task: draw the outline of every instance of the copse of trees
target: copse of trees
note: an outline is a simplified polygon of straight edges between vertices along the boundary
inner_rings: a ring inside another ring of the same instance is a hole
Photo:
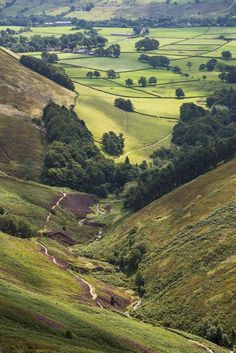
[[[56,67],[48,63],[47,63],[40,59],[25,55],[22,55],[20,59],[20,63],[25,66],[57,83],[66,88],[73,91],[75,87],[73,83],[64,70],[64,69]]]
[[[221,72],[218,77],[223,81],[227,82],[228,83],[236,83],[236,70],[235,66],[231,65],[218,64],[218,68]]]
[[[154,68],[161,67],[169,67],[170,61],[167,57],[163,56],[150,56],[146,54],[141,54],[138,59],[139,61],[147,63]]]
[[[221,55],[222,55],[222,58],[226,60],[230,60],[232,57],[232,53],[229,51],[223,51]]]
[[[113,44],[105,48],[101,47],[101,46],[95,49],[94,51],[94,55],[100,57],[109,57],[118,58],[120,56],[121,50],[120,45],[118,44]]]
[[[127,100],[123,98],[116,98],[114,102],[114,106],[125,111],[129,112],[133,112],[134,110],[133,104],[132,103],[130,99],[127,99]]]
[[[137,209],[141,208],[156,199],[193,179],[211,169],[217,166],[218,163],[233,157],[236,152],[236,91],[232,89],[217,92],[206,100],[212,111],[206,110],[192,103],[186,103],[181,107],[180,116],[180,121],[174,126],[172,137],[173,148],[167,149],[161,153],[157,152],[152,154],[153,162],[153,167],[145,170],[139,176],[136,185],[128,187],[125,194],[125,205],[130,208]]]
[[[137,51],[150,51],[158,49],[160,44],[158,40],[151,38],[147,37],[143,39],[142,39],[135,43],[135,47]]]
[[[94,78],[99,78],[101,75],[99,71],[95,70],[96,71],[89,71],[86,73],[86,77],[91,78],[96,77]]]
[[[119,135],[116,134],[112,131],[103,134],[102,139],[102,145],[105,151],[109,154],[115,156],[119,156],[123,153],[124,145],[124,139],[123,134],[120,133]]]

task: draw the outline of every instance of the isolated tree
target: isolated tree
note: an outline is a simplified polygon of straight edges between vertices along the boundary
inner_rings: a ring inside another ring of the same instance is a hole
[[[134,84],[132,79],[130,78],[126,79],[125,82],[126,86],[130,87],[134,85],[132,84]]]
[[[210,60],[206,63],[206,67],[207,71],[212,71],[216,68],[217,64],[217,60],[216,59],[212,59]]]
[[[130,99],[127,99],[127,100],[123,98],[116,98],[114,102],[115,107],[116,107],[123,110],[128,112],[132,112],[134,109],[133,105]]]
[[[185,94],[182,88],[177,88],[175,94],[178,99],[179,97],[179,99],[184,97],[185,95]]]
[[[116,298],[113,296],[111,296],[110,300],[110,304],[113,306],[115,306],[116,302]]]
[[[65,338],[68,339],[72,339],[72,334],[70,330],[67,330],[65,333]]]
[[[194,64],[190,61],[188,61],[186,65],[188,67],[189,71],[190,71],[193,65]]]
[[[138,271],[135,277],[135,285],[139,288],[144,285],[144,279],[142,273],[139,271]]]
[[[93,75],[97,78],[99,78],[101,76],[99,71],[95,70],[97,71],[94,71]]]
[[[112,131],[103,134],[102,139],[102,143],[104,150],[108,153],[112,155],[117,156],[121,155],[123,153],[124,145],[124,138],[122,133],[121,133],[118,135],[117,135]]]
[[[157,83],[157,78],[153,76],[154,77],[150,77],[148,80],[148,84],[151,85],[156,85]]]
[[[230,60],[232,57],[232,53],[229,51],[223,51],[222,54],[222,58],[226,60]]]
[[[139,78],[138,82],[140,86],[145,87],[147,86],[147,79],[146,78],[142,76],[142,77]]]
[[[108,78],[109,78],[113,79],[117,77],[117,76],[116,72],[112,69],[110,70],[108,70],[107,73]]]
[[[119,44],[113,44],[112,47],[113,51],[113,55],[116,59],[117,58],[120,56],[121,49]]]
[[[204,71],[206,68],[206,64],[202,63],[201,65],[200,63],[199,70],[200,71]]]
[[[179,74],[181,74],[181,68],[179,66],[175,66],[173,69],[173,72]]]
[[[86,73],[86,77],[90,78],[90,80],[93,76],[95,74],[91,71],[90,71]]]

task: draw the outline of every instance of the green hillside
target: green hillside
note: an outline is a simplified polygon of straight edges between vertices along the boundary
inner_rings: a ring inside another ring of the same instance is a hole
[[[166,353],[197,353],[206,351],[206,347],[212,347],[216,353],[225,351],[205,342],[200,347],[195,338],[187,339],[164,329],[160,327],[154,327],[95,306],[89,296],[83,285],[69,272],[59,268],[48,259],[44,254],[40,253],[40,246],[35,242],[14,238],[0,232],[1,255],[0,266],[1,270],[0,313],[0,337],[1,351],[11,353],[29,352],[33,353],[40,352],[90,353],[101,352],[113,353],[124,352],[129,353],[133,352]],[[68,330],[72,333],[72,338],[66,338],[64,333]]]
[[[69,106],[73,104],[74,94],[42,76],[22,66],[12,54],[0,49],[0,57],[1,65],[5,69],[1,71],[0,82],[0,169],[13,175],[37,180],[41,171],[42,162],[45,151],[45,133],[32,123],[32,118],[41,116],[42,110],[50,100]]]
[[[163,323],[188,330],[197,331],[198,325],[202,323],[204,319],[214,320],[219,319],[228,331],[235,323],[236,314],[235,309],[235,256],[236,244],[235,240],[236,172],[236,161],[233,160],[202,176],[190,183],[172,192],[151,204],[132,216],[127,218],[113,227],[101,241],[90,245],[86,251],[101,259],[112,259],[113,263],[121,263],[131,258],[133,253],[141,246],[146,249],[139,265],[139,270],[144,278],[145,293],[138,311],[141,316],[152,318]]]
[[[137,0],[130,2],[119,0],[114,1],[94,0],[90,2],[85,0],[81,1],[75,0],[72,1],[66,0],[51,1],[47,0],[42,1],[38,0],[29,1],[25,0],[15,0],[11,2],[2,1],[2,14],[7,15],[26,15],[48,13],[46,14],[55,15],[64,14],[65,16],[81,18],[89,20],[108,19],[112,17],[117,17],[121,16],[126,17],[139,17],[140,15],[150,17],[156,14],[156,16],[172,16],[177,17],[186,16],[204,16],[208,15],[213,16],[217,16],[220,14],[227,14],[235,11],[235,1],[231,0],[221,1],[223,0],[202,0],[198,2],[196,1],[179,0],[177,1],[171,0],[168,5],[166,1],[160,0],[151,1],[147,0],[143,1]],[[86,10],[88,3],[92,3],[93,7],[90,11]]]

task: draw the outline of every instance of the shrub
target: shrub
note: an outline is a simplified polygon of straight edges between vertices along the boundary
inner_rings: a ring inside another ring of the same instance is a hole
[[[35,230],[27,221],[23,220],[22,219],[12,215],[6,215],[4,214],[0,216],[0,230],[8,234],[19,237],[24,238],[28,238],[34,235],[36,231]]]
[[[65,333],[65,338],[68,339],[72,339],[72,334],[70,330],[67,330]]]

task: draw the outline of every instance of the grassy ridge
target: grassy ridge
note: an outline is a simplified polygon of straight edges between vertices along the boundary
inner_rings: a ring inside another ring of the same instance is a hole
[[[123,0],[111,1],[97,0],[92,3],[95,5],[90,11],[81,11],[81,5],[87,4],[84,0],[81,2],[75,0],[72,4],[76,7],[76,11],[70,11],[71,3],[69,0],[51,1],[44,1],[34,0],[29,3],[27,0],[17,0],[11,5],[6,7],[3,11],[3,15],[21,15],[23,10],[25,15],[40,14],[45,12],[50,15],[58,15],[64,13],[66,13],[68,17],[75,17],[89,20],[100,19],[98,20],[107,19],[117,16],[130,17],[138,17],[142,15],[148,17],[153,16],[153,13],[158,13],[159,16],[167,16],[167,15],[176,17],[185,16],[194,16],[197,14],[215,16],[224,13],[230,12],[232,3],[231,1],[224,2],[221,0],[206,0],[199,3],[194,3],[194,1],[179,0],[178,4],[172,3],[168,6],[165,1],[159,0],[152,1],[148,0],[137,0],[131,5]],[[3,4],[7,2],[4,0]]]
[[[107,236],[95,244],[91,244],[87,250],[97,257],[106,258],[115,252],[118,258],[124,256],[137,245],[145,243],[147,252],[140,265],[140,271],[144,274],[146,294],[143,299],[143,303],[138,312],[142,315],[147,316],[178,327],[195,330],[201,321],[206,318],[219,318],[228,330],[235,324],[235,252],[236,248],[235,237],[235,214],[236,198],[235,187],[236,163],[234,159],[188,184],[163,197],[111,229]]]

